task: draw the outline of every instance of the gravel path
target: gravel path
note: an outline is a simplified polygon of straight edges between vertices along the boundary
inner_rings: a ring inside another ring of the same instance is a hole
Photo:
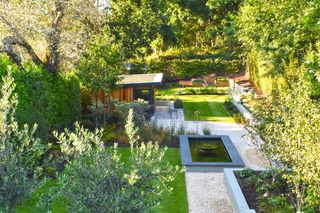
[[[193,173],[189,172],[185,174],[186,178],[186,181],[188,197],[189,209],[189,213],[230,213],[234,212],[231,202],[227,194],[227,190],[224,183],[224,177],[223,173]]]
[[[190,172],[185,173],[186,178],[187,192],[189,208],[189,212],[199,213],[203,212],[204,213],[230,213],[234,212],[230,199],[228,195],[224,181],[224,174],[221,172],[206,173]],[[189,122],[185,122],[189,128],[199,128],[198,132],[200,135],[203,127],[211,129],[211,134],[224,135],[228,135],[238,151],[246,166],[255,169],[267,167],[267,162],[258,149],[254,145],[247,141],[244,135],[247,133],[242,125],[227,123],[201,122]]]
[[[204,121],[184,121],[183,110],[178,110],[174,117],[170,115],[171,119],[166,116],[161,115],[155,119],[156,124],[165,128],[174,128],[178,129],[182,127],[188,131],[196,132],[203,135],[202,130],[206,128],[210,129],[212,135],[228,135],[238,151],[246,166],[254,169],[265,168],[269,165],[259,150],[244,137],[247,133],[247,132],[242,125],[231,123],[227,123]],[[187,195],[188,198],[189,212],[194,213],[233,213],[234,211],[224,183],[224,174],[221,172],[204,173],[196,172],[185,172],[186,179]]]

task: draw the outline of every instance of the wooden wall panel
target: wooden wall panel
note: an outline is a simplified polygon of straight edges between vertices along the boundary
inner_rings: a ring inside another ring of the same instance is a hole
[[[120,88],[116,90],[111,93],[111,97],[120,101],[129,102],[133,102],[134,89],[150,89],[152,90],[153,102],[153,111],[155,111],[155,99],[156,87],[150,86],[146,86],[142,87],[126,87]],[[104,98],[106,101],[107,99],[102,91],[99,91],[98,95],[99,99],[103,102]],[[92,95],[95,97],[96,95],[97,94]]]
[[[111,95],[112,97],[119,100],[119,101],[132,102],[133,100],[133,88],[127,87],[129,88],[120,88],[112,92]]]

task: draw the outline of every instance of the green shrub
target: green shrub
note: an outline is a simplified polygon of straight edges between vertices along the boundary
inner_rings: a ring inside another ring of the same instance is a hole
[[[266,183],[262,182],[258,184],[256,188],[256,191],[261,195],[262,195],[268,191],[268,185]]]
[[[137,100],[133,102],[120,102],[116,100],[114,100],[117,113],[120,115],[120,121],[124,124],[126,121],[128,116],[129,110],[129,109],[133,109],[134,117],[134,121],[136,126],[141,127],[145,125],[147,116],[150,109],[150,106],[148,102],[143,100]]]
[[[32,192],[43,183],[39,178],[41,174],[40,161],[48,147],[44,146],[39,139],[34,136],[36,126],[29,128],[29,125],[24,125],[20,128],[15,119],[16,107],[18,103],[16,94],[14,94],[14,90],[15,86],[11,77],[11,73],[10,71],[7,77],[3,78],[4,83],[1,87],[0,95],[1,99],[0,112],[0,212],[15,212],[14,210],[15,206],[31,196]]]
[[[241,114],[231,101],[231,99],[227,99],[224,103],[224,105],[225,107],[232,116],[237,123],[245,124],[247,122],[243,115]]]
[[[246,181],[251,184],[256,184],[258,180],[259,177],[256,175],[252,175],[248,177],[247,177]]]
[[[206,128],[202,128],[204,129],[202,130],[204,135],[211,135],[211,131],[208,127],[204,127]]]
[[[108,125],[104,127],[104,129],[103,133],[102,138],[104,142],[109,142],[114,143],[117,135],[116,136],[115,125]]]
[[[183,107],[183,103],[181,99],[176,99],[174,102],[174,108],[178,109],[182,109]]]
[[[243,69],[242,60],[230,58],[223,55],[217,55],[220,57],[202,57],[193,57],[189,58],[183,57],[178,57],[152,58],[147,60],[139,59],[133,60],[131,61],[132,65],[130,73],[156,73],[160,72],[165,74],[165,78],[168,80],[177,79],[188,79],[214,73],[221,75],[231,73],[236,73]]]
[[[243,178],[247,177],[251,177],[249,176],[253,175],[254,171],[252,169],[248,168],[244,169],[239,172],[239,176]]]
[[[126,156],[130,163],[124,164],[122,156],[120,156],[118,147],[116,145],[107,149],[103,144],[101,129],[93,132],[83,128],[76,124],[74,133],[67,130],[60,134],[55,131],[55,136],[61,145],[61,151],[68,161],[64,174],[58,177],[60,185],[56,190],[52,190],[50,195],[42,195],[42,199],[39,203],[39,212],[48,212],[52,201],[56,197],[61,196],[69,201],[68,211],[72,212],[147,212],[151,211],[161,203],[161,195],[164,189],[169,190],[171,182],[176,178],[178,174],[183,172],[182,168],[178,166],[173,166],[164,161],[166,149],[160,148],[158,144],[153,142],[143,142],[138,135],[138,129],[134,126],[132,109],[129,110],[126,131],[130,144],[130,151]]]
[[[272,196],[268,198],[268,203],[273,206],[281,206],[285,205],[286,201],[286,197],[284,195],[281,195],[277,196]]]
[[[68,126],[80,118],[81,112],[81,99],[79,81],[72,73],[66,74],[58,74],[56,77],[49,73],[39,66],[35,66],[30,64],[25,66],[25,70],[21,70],[16,67],[5,57],[0,57],[0,76],[4,76],[6,73],[6,69],[8,66],[12,66],[12,73],[16,86],[15,92],[17,93],[19,100],[16,113],[16,118],[19,124],[23,124],[26,123],[30,125],[37,123],[38,127],[36,135],[42,138],[47,138],[53,129],[62,129]]]
[[[183,94],[193,95],[197,94],[197,90],[192,88],[187,88],[183,90]]]

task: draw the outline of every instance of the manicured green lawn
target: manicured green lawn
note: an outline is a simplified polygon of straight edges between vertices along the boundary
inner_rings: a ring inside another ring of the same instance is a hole
[[[178,96],[174,94],[180,89],[178,87],[173,89],[165,89],[157,91],[157,99],[180,99],[183,101],[184,115],[186,120],[214,121],[219,122],[228,122],[232,123],[236,122],[225,108],[223,104],[226,99],[229,97],[225,95],[180,95]],[[196,115],[195,111],[199,111],[198,115]]]
[[[205,121],[228,122],[233,123],[235,122],[231,115],[229,113],[225,108],[223,104],[224,102],[228,97],[224,95],[190,95],[192,96],[187,95],[189,96],[184,96],[178,97],[183,100],[184,114],[186,120],[196,120]],[[194,112],[199,111],[198,115]]]
[[[160,206],[155,210],[158,212],[187,213],[188,211],[187,197],[186,193],[185,178],[184,174],[180,174],[175,180],[172,184],[173,191],[171,193],[164,191],[162,195],[162,202]],[[35,209],[36,204],[39,199],[40,195],[47,192],[54,187],[58,186],[57,180],[51,180],[34,192],[31,198],[26,201],[16,208],[16,213],[30,213],[36,212]],[[173,148],[169,148],[164,158],[164,162],[169,162],[173,165],[181,165],[180,158],[180,153],[179,149]],[[62,213],[67,212],[67,200],[60,197],[53,202],[52,209],[52,213]],[[122,156],[125,163],[129,163],[129,148],[119,148],[119,152]]]
[[[168,100],[172,100],[176,98],[177,97],[176,93],[179,91],[185,89],[183,88],[167,88],[163,89],[158,89],[156,90],[156,94],[158,98],[159,99]],[[222,88],[217,88],[217,92],[226,94],[228,90],[228,87],[220,87]],[[196,90],[198,89],[201,89],[201,87],[193,87],[191,88]]]

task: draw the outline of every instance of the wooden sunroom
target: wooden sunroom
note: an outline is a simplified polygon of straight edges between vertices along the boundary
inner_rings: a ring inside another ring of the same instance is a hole
[[[122,75],[121,77],[120,88],[116,90],[111,93],[112,98],[117,99],[120,101],[131,102],[135,100],[142,99],[146,101],[148,101],[151,106],[151,109],[154,113],[155,109],[155,91],[156,87],[162,85],[163,75],[163,73],[157,73],[153,74],[140,74]]]

